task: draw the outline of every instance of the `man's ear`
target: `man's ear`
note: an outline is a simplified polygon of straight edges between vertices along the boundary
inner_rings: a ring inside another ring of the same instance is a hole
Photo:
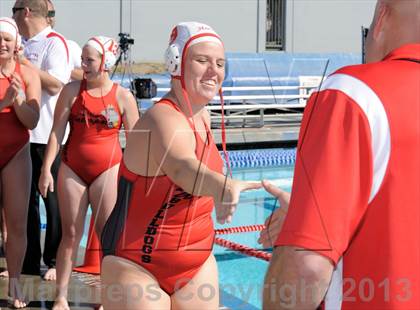
[[[382,0],[379,5],[378,12],[375,24],[374,23],[373,31],[372,35],[374,40],[379,40],[383,34],[389,14],[389,8]]]
[[[31,11],[30,8],[26,7],[25,7],[24,11],[25,15],[25,17],[27,17],[31,15]]]

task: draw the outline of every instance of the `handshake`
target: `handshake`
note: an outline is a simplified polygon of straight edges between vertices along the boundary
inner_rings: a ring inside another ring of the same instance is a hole
[[[277,208],[265,221],[265,228],[260,232],[260,236],[257,242],[261,244],[266,248],[274,247],[273,246],[281,230],[288,210],[290,198],[290,193],[284,191],[263,179],[262,184],[265,190],[272,195],[277,198],[280,208]]]
[[[231,179],[227,179],[226,185],[223,190],[222,198],[218,200],[215,199],[216,218],[218,223],[223,224],[231,222],[239,200],[239,196],[242,191],[255,190],[263,188],[269,193],[277,198],[280,206],[265,220],[265,229],[261,231],[258,241],[261,244],[266,248],[272,247],[277,238],[278,235],[281,230],[289,207],[290,193],[284,191],[265,180],[261,181],[243,181]]]

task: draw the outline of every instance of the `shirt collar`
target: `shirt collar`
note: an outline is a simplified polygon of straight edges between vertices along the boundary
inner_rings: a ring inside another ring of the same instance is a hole
[[[45,38],[52,30],[53,29],[49,26],[46,27],[46,28],[31,38],[26,41],[26,42],[30,42],[32,41],[34,42],[39,41]]]
[[[394,50],[387,55],[384,59],[385,60],[407,59],[413,59],[420,60],[420,43],[414,43],[410,44],[406,44]]]

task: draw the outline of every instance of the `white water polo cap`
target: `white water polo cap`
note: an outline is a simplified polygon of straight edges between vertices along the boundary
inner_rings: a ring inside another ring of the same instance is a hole
[[[214,42],[223,46],[221,39],[217,33],[209,26],[205,24],[197,22],[181,22],[172,29],[168,47],[165,53],[165,63],[167,71],[173,76],[182,76],[182,65],[185,55],[186,50],[192,45],[203,42]]]
[[[16,22],[11,18],[7,17],[0,17],[0,32],[4,32],[9,34],[13,36],[13,37],[16,41],[16,44],[15,51],[18,51],[21,46],[22,41],[18,29]]]
[[[96,50],[102,55],[102,59],[101,64],[102,70],[109,71],[115,64],[117,59],[118,47],[118,43],[112,38],[107,37],[103,36],[96,36],[89,39],[85,45],[93,47]]]

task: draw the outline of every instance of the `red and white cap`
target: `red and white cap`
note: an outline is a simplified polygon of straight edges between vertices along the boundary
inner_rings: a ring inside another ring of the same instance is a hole
[[[21,36],[20,36],[16,22],[11,18],[7,17],[0,17],[0,32],[4,32],[9,34],[13,36],[16,41],[16,50],[20,49],[21,43]]]
[[[203,42],[214,42],[223,46],[221,39],[217,33],[209,26],[205,24],[197,22],[181,22],[174,27],[171,33],[169,44],[165,54],[165,63],[167,71],[173,76],[181,76],[183,71],[182,66],[187,49],[193,45]]]
[[[109,70],[115,65],[117,58],[118,48],[118,44],[113,38],[102,36],[96,36],[89,39],[85,45],[93,47],[96,50],[102,55],[102,65],[104,70]]]

